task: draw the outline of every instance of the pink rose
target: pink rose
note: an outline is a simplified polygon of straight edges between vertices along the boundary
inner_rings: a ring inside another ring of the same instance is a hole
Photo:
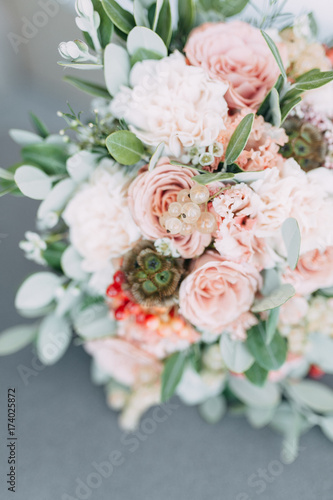
[[[321,288],[325,288],[333,286],[333,247],[328,247],[323,253],[319,250],[312,250],[300,257],[297,267],[294,271],[288,270],[283,279],[294,286],[297,294],[304,295],[310,294]]]
[[[121,339],[111,337],[102,339],[86,342],[84,347],[87,352],[95,358],[101,369],[121,383],[127,386],[132,386],[149,378],[154,379],[162,371],[162,364],[149,354],[138,348],[131,343]]]
[[[258,270],[246,263],[240,264],[226,261],[216,252],[208,251],[196,261],[194,268],[187,278],[181,284],[179,297],[180,307],[180,313],[189,321],[199,329],[214,334],[221,334],[231,323],[235,329],[235,323],[243,314],[248,312],[254,300],[255,294],[261,284],[262,280]]]
[[[138,176],[130,186],[128,194],[128,203],[132,216],[145,238],[152,240],[167,237],[171,237],[174,241],[176,247],[183,258],[192,258],[202,254],[206,246],[210,244],[211,239],[210,235],[200,233],[196,230],[191,236],[170,236],[160,224],[159,219],[163,213],[167,211],[170,203],[176,201],[178,192],[183,189],[189,189],[196,183],[192,179],[196,174],[193,170],[173,165],[171,165],[169,158],[164,158],[159,161],[153,172],[145,171]]]
[[[212,79],[229,82],[229,89],[225,95],[229,107],[238,109],[244,107],[257,108],[263,100],[265,96],[274,85],[280,73],[278,66],[259,29],[253,27],[245,22],[234,21],[229,23],[206,23],[192,31],[185,47],[186,56],[192,65],[203,67]]]

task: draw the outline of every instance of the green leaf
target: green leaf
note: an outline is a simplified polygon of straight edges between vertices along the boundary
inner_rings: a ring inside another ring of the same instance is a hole
[[[236,397],[248,406],[258,408],[272,408],[278,405],[280,401],[280,394],[279,387],[268,380],[261,388],[251,383],[249,380],[238,377],[230,377],[229,383],[229,387]]]
[[[126,49],[111,42],[106,48],[104,54],[104,71],[105,83],[109,93],[113,96],[117,93],[122,85],[128,86],[129,82],[129,75],[131,67],[129,54]]]
[[[313,71],[305,74],[299,77],[296,82],[292,87],[292,88],[304,91],[315,89],[320,87],[332,81],[333,81],[333,71],[320,72],[319,70],[315,72]]]
[[[257,112],[257,115],[266,117],[266,116],[270,109],[270,99],[272,91],[271,89],[268,94],[266,96],[264,100],[261,104]],[[273,88],[276,89],[279,94],[280,94],[284,84],[284,80],[281,74],[280,74]]]
[[[140,62],[146,60],[157,60],[161,59],[161,58],[160,54],[141,48],[143,49],[138,49],[133,55],[130,60],[132,68],[137,62]]]
[[[187,35],[190,31],[193,26],[195,19],[195,5],[194,0],[178,0],[178,14],[179,18],[178,23],[178,31]]]
[[[0,178],[3,179],[10,181],[13,181],[14,179],[14,174],[8,170],[1,168],[0,169]]]
[[[246,145],[251,132],[254,120],[254,114],[252,113],[245,116],[240,123],[233,134],[226,149],[225,162],[228,165],[234,163],[237,159],[244,149]]]
[[[32,145],[43,142],[43,139],[38,135],[32,132],[18,129],[11,129],[10,131],[9,129],[9,134],[13,141],[14,141],[22,147],[29,146],[27,145]]]
[[[148,170],[151,171],[154,169],[157,163],[163,154],[165,147],[165,145],[162,141],[157,147],[151,158],[150,163],[149,161],[149,166]]]
[[[106,13],[116,27],[121,31],[126,34],[127,34],[133,29],[135,25],[135,21],[133,15],[129,12],[124,9],[118,4],[116,0],[101,0],[104,9]]]
[[[286,80],[288,78],[287,77],[285,69],[278,49],[275,43],[268,34],[261,30],[262,35],[264,38],[276,61],[278,65],[282,75]]]
[[[297,220],[294,218],[289,218],[284,221],[282,228],[282,234],[284,242],[287,252],[287,259],[289,267],[293,270],[296,268],[299,257],[301,241],[301,236],[299,226]]]
[[[42,138],[47,138],[50,134],[46,126],[36,115],[31,112],[29,113],[30,117],[30,118],[36,131]]]
[[[252,327],[248,332],[246,343],[250,352],[261,367],[267,370],[277,370],[285,362],[287,353],[287,342],[277,331],[269,344],[267,344],[267,334],[263,323],[260,323]]]
[[[251,425],[255,428],[261,428],[265,426],[270,423],[273,417],[276,410],[274,407],[265,409],[264,408],[260,408],[248,407],[246,410],[246,415]]]
[[[27,163],[39,166],[44,170],[44,172],[50,175],[61,174],[66,173],[66,162],[69,157],[65,144],[63,146],[56,144],[43,142],[26,146],[21,151],[23,160]]]
[[[77,314],[74,321],[74,328],[77,333],[86,340],[91,340],[114,335],[117,328],[116,322],[110,317],[109,310],[105,303],[101,304],[97,303],[89,306]]]
[[[224,398],[220,396],[216,396],[208,399],[203,403],[199,407],[199,412],[201,416],[204,420],[210,424],[215,424],[219,422],[222,418],[226,412],[227,407],[226,402]]]
[[[333,413],[333,391],[328,387],[318,382],[310,380],[303,380],[297,383],[289,383],[289,392],[292,397],[300,403],[308,407],[317,412],[322,413]]]
[[[68,245],[67,243],[61,241],[57,242],[53,242],[48,244],[46,249],[42,252],[42,256],[50,267],[58,271],[62,271],[61,264],[61,259],[64,252]]]
[[[14,176],[15,182],[18,187],[23,194],[28,197],[37,200],[44,200],[51,190],[52,186],[52,182],[49,176],[39,169],[38,167],[28,166],[22,166],[17,169]]]
[[[223,182],[227,180],[233,179],[234,175],[234,174],[230,173],[226,173],[219,172],[215,173],[213,173],[201,174],[193,177],[194,181],[201,185],[206,185],[215,182],[219,181]]]
[[[161,397],[162,403],[170,399],[174,393],[180,381],[184,371],[186,360],[187,355],[185,351],[181,351],[175,353],[168,358],[165,363],[164,368],[162,375],[162,390]]]
[[[149,54],[150,53],[155,55],[154,59],[159,58],[166,57],[168,53],[167,48],[164,42],[160,36],[152,30],[148,28],[144,27],[137,26],[129,33],[127,41],[127,49],[130,55],[133,56],[140,50],[142,50]]]
[[[92,0],[95,11],[99,13],[100,19],[100,24],[98,30],[98,34],[99,38],[102,48],[105,48],[110,42],[112,37],[113,31],[113,25],[109,17],[106,13],[104,9],[100,0]]]
[[[238,173],[242,173],[245,171],[239,167],[240,166],[235,163],[233,163],[227,166],[227,173],[232,173],[236,174]]]
[[[263,368],[256,362],[255,361],[252,365],[245,373],[246,378],[253,384],[259,387],[261,387],[265,384],[268,374],[268,370],[267,370]]]
[[[280,100],[278,91],[274,88],[273,88],[270,95],[270,111],[272,119],[272,124],[277,127],[280,127],[281,123],[281,117]]]
[[[22,284],[17,293],[15,300],[15,305],[18,310],[35,309],[40,309],[49,305],[55,298],[56,291],[61,282],[60,278],[51,272],[39,272],[28,277]]]
[[[266,344],[269,344],[272,340],[274,336],[276,333],[279,315],[280,310],[279,306],[275,308],[270,310],[268,318],[266,321]]]
[[[271,269],[267,269],[263,271],[262,271],[264,282],[262,289],[260,291],[262,295],[266,296],[271,294],[275,289],[279,288],[281,282],[279,273],[276,269],[272,268]]]
[[[88,274],[82,269],[82,257],[78,253],[73,246],[69,245],[62,254],[61,259],[61,266],[62,270],[67,277],[73,280],[78,281],[82,281],[88,278]]]
[[[37,327],[34,325],[20,325],[7,329],[0,334],[0,355],[9,355],[15,353],[29,344],[34,340],[37,334]]]
[[[121,130],[122,131],[117,131],[108,136],[106,140],[106,145],[108,150],[115,160],[121,164],[126,165],[131,165],[135,164],[140,161],[144,152],[144,147],[142,143],[136,136],[136,135],[129,131]]]
[[[203,10],[207,11],[211,10],[216,12],[224,17],[231,17],[236,15],[240,13],[246,6],[249,2],[249,0],[200,0],[200,4]],[[183,0],[179,0],[180,2]]]
[[[245,371],[253,364],[254,360],[253,356],[250,353],[245,343],[239,340],[235,340],[231,338],[228,334],[224,333],[221,337],[220,342],[220,347],[222,358],[228,369],[236,373],[242,373]]]
[[[110,100],[111,97],[109,93],[106,88],[97,84],[71,76],[66,76],[62,79],[66,82],[72,85],[82,91],[96,97],[100,97],[105,99]]]
[[[134,10],[134,15],[135,21],[137,26],[143,26],[149,28],[149,23],[147,11],[141,1],[142,0],[134,0],[133,8]]]
[[[282,305],[295,295],[295,291],[294,287],[290,284],[281,284],[277,289],[273,290],[270,294],[265,297],[261,299],[256,300],[254,304],[250,310],[255,313],[261,312],[278,307]]]
[[[288,116],[291,111],[302,101],[302,97],[298,97],[294,99],[283,104],[281,111],[281,125],[283,124],[285,120]]]
[[[164,0],[161,8],[159,12],[158,18],[155,31],[162,39],[167,47],[169,47],[172,35],[172,21],[171,10],[169,0]]]
[[[72,334],[70,326],[67,320],[54,314],[51,314],[44,319],[41,323],[37,339],[36,346],[37,354],[42,363],[49,365],[55,364],[64,354],[69,346],[71,340]]]

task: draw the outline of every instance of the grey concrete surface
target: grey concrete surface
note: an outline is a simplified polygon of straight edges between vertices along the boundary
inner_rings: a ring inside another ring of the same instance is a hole
[[[157,414],[152,409],[142,421],[139,434],[130,440],[118,427],[116,414],[107,409],[102,389],[92,386],[89,376],[89,358],[81,348],[73,346],[62,360],[53,367],[41,369],[30,347],[14,355],[0,359],[0,500],[71,500],[75,499],[118,500],[333,500],[333,446],[317,428],[302,438],[300,456],[293,465],[284,465],[280,459],[281,437],[267,428],[256,432],[241,418],[226,418],[216,426],[209,426],[202,421],[195,409],[182,406],[176,401]],[[31,15],[38,7],[37,0],[0,2],[1,20],[5,20],[4,9],[6,5],[7,21],[2,23],[1,61],[7,63],[0,76],[1,103],[0,120],[0,166],[8,166],[19,159],[19,149],[9,138],[6,131],[9,127],[24,128],[28,126],[27,111],[34,110],[57,132],[63,123],[56,116],[56,111],[65,107],[65,95],[76,108],[87,109],[89,101],[60,83],[61,71],[56,66],[55,43],[72,37],[73,18],[60,14],[16,55],[8,44],[7,34],[10,24],[17,24],[22,16]],[[22,322],[13,306],[15,292],[25,275],[34,271],[37,266],[25,260],[17,245],[26,230],[34,229],[35,202],[21,198],[0,198],[0,329]],[[17,393],[17,453],[18,465],[16,494],[7,490],[8,457],[7,436],[7,389],[15,386]],[[110,460],[114,462],[112,474]],[[48,59],[46,53],[53,53]]]

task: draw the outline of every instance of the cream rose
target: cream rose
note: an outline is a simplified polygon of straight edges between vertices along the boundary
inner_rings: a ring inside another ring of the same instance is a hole
[[[194,268],[181,284],[179,296],[180,312],[184,317],[199,329],[214,334],[220,334],[227,329],[228,325],[232,324],[234,330],[236,320],[240,319],[244,313],[249,312],[256,293],[260,287],[262,280],[258,270],[248,264],[240,264],[226,261],[216,252],[209,251],[196,261]]]
[[[130,75],[130,87],[122,87],[111,103],[111,112],[118,118],[123,118],[129,124],[129,128],[146,144],[155,148],[162,142],[166,144],[165,154],[180,158],[184,150],[193,146],[204,147],[211,145],[224,127],[223,117],[227,115],[228,110],[224,95],[228,87],[225,83],[211,81],[202,69],[187,65],[184,56],[177,52],[161,60],[148,60],[135,64]]]
[[[192,65],[202,67],[212,79],[229,83],[229,88],[225,96],[230,108],[235,108],[239,109],[244,107],[257,108],[267,93],[274,85],[280,72],[275,60],[259,30],[244,22],[234,21],[229,23],[206,23],[192,31],[185,47],[186,56]]]
[[[171,165],[168,158],[162,158],[152,172],[145,171],[138,176],[130,186],[128,194],[128,203],[133,217],[145,237],[150,240],[155,240],[165,237],[171,237],[159,223],[159,219],[163,213],[167,211],[170,203],[176,201],[178,192],[183,189],[190,189],[195,183],[192,178],[196,175],[193,170]],[[212,236],[195,231],[191,236],[172,236],[175,246],[182,257],[187,258],[192,258],[202,254],[206,246],[208,246]]]
[[[108,267],[112,258],[120,256],[128,251],[140,237],[140,231],[132,218],[128,207],[126,193],[128,179],[124,175],[122,171],[113,166],[108,160],[101,163],[93,173],[89,182],[85,183],[68,204],[63,217],[70,229],[70,239],[73,245],[83,258],[82,266],[85,271],[92,272],[99,271]]]

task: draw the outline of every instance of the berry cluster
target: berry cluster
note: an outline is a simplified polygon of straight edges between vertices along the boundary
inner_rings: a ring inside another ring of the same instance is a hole
[[[185,236],[191,235],[196,230],[205,234],[213,234],[216,230],[217,225],[214,215],[206,211],[206,206],[209,200],[210,193],[207,187],[202,185],[196,184],[190,189],[184,189],[179,192],[177,197],[177,201],[170,204],[168,208],[168,212],[163,213],[160,219],[161,226],[166,229],[167,233],[174,235],[179,234]]]

